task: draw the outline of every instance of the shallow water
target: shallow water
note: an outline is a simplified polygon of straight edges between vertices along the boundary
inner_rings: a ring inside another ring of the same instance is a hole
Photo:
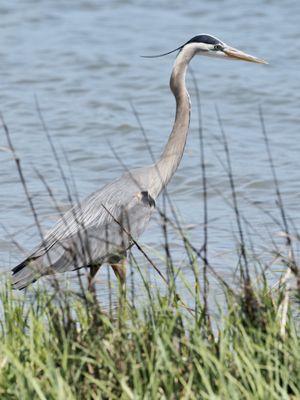
[[[14,0],[0,6],[0,75],[1,111],[8,125],[36,206],[41,216],[43,227],[49,228],[55,219],[51,200],[36,173],[35,168],[45,177],[60,205],[67,205],[68,198],[55,161],[37,115],[35,100],[37,95],[47,125],[58,148],[67,177],[74,176],[80,199],[120,174],[123,168],[112,153],[110,142],[128,168],[151,163],[150,155],[128,101],[134,103],[150,141],[154,154],[158,156],[168,137],[174,116],[174,102],[167,83],[175,55],[152,60],[140,58],[141,54],[155,54],[175,48],[197,33],[211,33],[229,44],[269,61],[269,66],[217,60],[199,57],[191,62],[201,93],[207,169],[209,210],[209,258],[223,277],[231,276],[237,260],[235,246],[237,233],[234,214],[224,199],[231,199],[228,178],[220,161],[225,161],[215,109],[215,104],[219,108],[228,138],[236,186],[243,215],[250,222],[249,233],[259,253],[267,251],[263,245],[278,235],[279,229],[255,204],[279,217],[275,202],[274,188],[258,116],[258,105],[262,106],[286,210],[297,228],[300,223],[299,121],[300,87],[299,71],[300,53],[299,1],[190,1],[104,1],[28,1]],[[183,161],[168,189],[184,225],[189,228],[193,243],[200,248],[202,243],[203,199],[200,165],[197,114],[194,106],[190,133]],[[15,168],[8,153],[0,152],[1,222],[26,251],[32,248],[39,238]],[[22,258],[7,232],[2,229],[0,237],[0,259],[3,270],[7,270]],[[160,250],[163,235],[155,217],[140,242]],[[171,240],[179,264],[183,257],[180,242],[174,233]],[[192,100],[195,107],[193,84],[188,79]],[[0,146],[7,146],[3,133],[0,137]],[[106,290],[104,275],[101,289]]]

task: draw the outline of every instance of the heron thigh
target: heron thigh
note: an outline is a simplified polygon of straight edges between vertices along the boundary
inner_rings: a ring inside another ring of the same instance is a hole
[[[96,275],[98,271],[101,266],[100,262],[99,264],[94,263],[96,264],[94,264],[90,265],[90,274],[91,278],[92,278]]]
[[[126,259],[124,258],[117,263],[112,263],[110,264],[117,278],[119,279],[121,284],[123,285],[125,283],[126,279]]]

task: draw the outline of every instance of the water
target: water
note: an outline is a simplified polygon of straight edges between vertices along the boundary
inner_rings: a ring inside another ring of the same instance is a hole
[[[299,65],[300,60],[299,21],[300,3],[296,0],[282,1],[213,1],[207,2],[185,1],[91,1],[22,1],[14,0],[1,5],[0,44],[0,75],[1,111],[8,125],[30,189],[44,228],[49,228],[55,219],[51,200],[36,173],[36,168],[46,179],[61,207],[67,204],[66,192],[37,114],[34,97],[38,97],[46,123],[57,146],[67,175],[75,177],[79,198],[83,197],[119,175],[123,169],[112,153],[109,141],[127,166],[138,167],[152,161],[129,103],[130,99],[137,109],[155,155],[159,155],[168,137],[174,116],[174,102],[168,86],[174,55],[153,60],[140,58],[141,54],[156,54],[175,48],[196,34],[207,32],[234,46],[270,62],[268,66],[196,57],[192,64],[201,93],[209,191],[209,252],[211,261],[224,278],[232,275],[236,260],[234,243],[237,231],[233,212],[222,196],[230,200],[230,186],[220,160],[225,160],[221,143],[216,138],[220,133],[215,112],[215,104],[219,108],[228,138],[237,190],[243,214],[254,228],[248,231],[259,253],[266,253],[265,240],[278,236],[279,228],[246,198],[278,217],[272,180],[258,117],[258,105],[262,106],[286,210],[297,228],[300,222],[299,189],[300,164],[299,117],[300,92]],[[9,154],[0,152],[1,223],[10,233],[0,231],[0,260],[4,271],[22,259],[22,253],[13,245],[11,234],[26,251],[32,248],[39,240],[16,170]],[[194,107],[190,132],[183,161],[168,189],[182,221],[189,229],[193,243],[200,248],[202,243],[203,199],[199,162],[199,140],[197,130],[197,114]],[[155,217],[140,241],[144,244],[160,250],[163,235]],[[174,232],[171,239],[178,265],[183,258],[182,248]],[[0,137],[0,146],[7,146],[3,133]],[[192,99],[195,106],[192,83],[188,80]],[[184,269],[185,276],[190,277],[190,270]],[[107,285],[103,276],[101,289]],[[64,159],[64,151],[72,170]]]

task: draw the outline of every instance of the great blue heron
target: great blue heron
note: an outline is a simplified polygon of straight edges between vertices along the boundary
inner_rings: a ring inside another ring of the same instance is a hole
[[[123,261],[126,257],[126,252],[146,228],[155,207],[155,200],[166,186],[176,171],[183,155],[190,122],[190,99],[186,88],[185,79],[188,66],[194,55],[198,55],[227,59],[235,59],[258,63],[266,62],[229,46],[213,36],[202,34],[192,38],[183,45],[170,52],[155,56],[156,58],[179,50],[172,72],[170,80],[170,88],[176,100],[176,114],[173,128],[163,152],[157,162],[152,165],[125,172],[122,176],[90,195],[84,200],[65,213],[36,249],[21,263],[12,269],[13,275],[12,279],[14,288],[22,289],[42,276],[58,272],[70,271],[82,267],[92,267],[94,275],[103,263],[109,263],[120,280],[124,283],[125,273]]]

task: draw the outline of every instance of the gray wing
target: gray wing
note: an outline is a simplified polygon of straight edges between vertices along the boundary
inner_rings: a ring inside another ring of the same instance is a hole
[[[81,203],[69,210],[46,236],[42,244],[25,260],[13,269],[13,284],[15,288],[22,289],[41,276],[58,272],[63,272],[108,261],[113,257],[122,256],[132,244],[132,238],[137,239],[144,230],[149,221],[155,205],[154,201],[147,191],[142,188],[138,183],[133,181],[131,175],[125,173],[121,178],[105,186],[100,190],[92,194]]]

